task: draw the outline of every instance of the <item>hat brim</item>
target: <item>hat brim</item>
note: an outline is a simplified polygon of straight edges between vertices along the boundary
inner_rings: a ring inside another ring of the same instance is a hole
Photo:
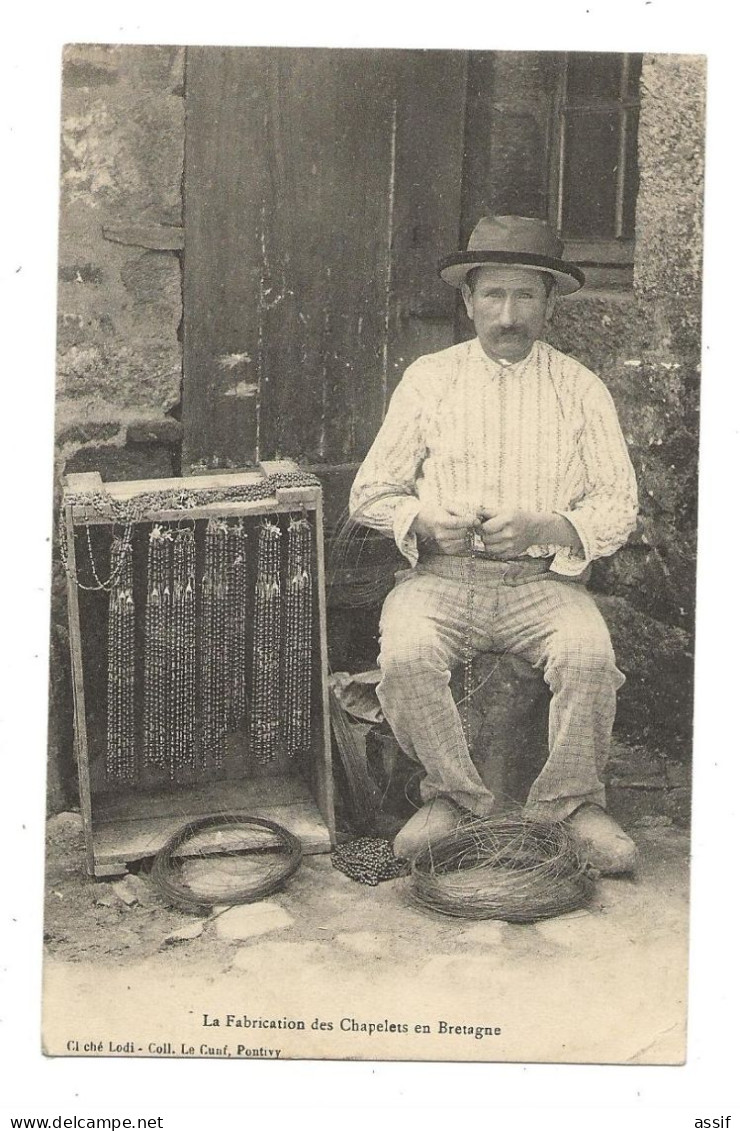
[[[554,278],[558,294],[571,294],[582,288],[585,282],[585,276],[577,266],[558,259],[525,252],[503,252],[467,251],[454,253],[441,260],[438,266],[439,274],[445,282],[454,287],[460,287],[470,271],[477,267],[490,266],[514,266],[547,273]]]

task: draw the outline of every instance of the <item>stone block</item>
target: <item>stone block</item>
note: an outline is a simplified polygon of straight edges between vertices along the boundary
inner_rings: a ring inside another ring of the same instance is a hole
[[[664,530],[656,523],[652,533],[656,543],[631,552],[627,548],[612,557],[596,563],[592,577],[591,589],[598,593],[626,599],[632,607],[657,621],[662,622],[691,634],[693,626],[696,582],[696,550],[694,534],[686,536],[673,529],[673,541],[668,541],[672,529],[666,522]]]
[[[66,55],[63,76],[62,135],[62,209],[77,200],[108,219],[150,219],[179,224],[182,216],[181,183],[184,148],[184,100],[175,92],[182,88],[181,56],[178,49],[148,46],[126,47],[81,46]],[[84,84],[78,80],[86,75],[110,81]]]
[[[118,81],[119,76],[117,70],[108,59],[98,62],[91,59],[69,57],[64,61],[63,72],[63,81],[65,86],[73,88],[87,88],[101,86],[108,86]]]
[[[120,880],[110,885],[111,889],[115,894],[126,906],[131,907],[139,904],[144,906],[152,902],[153,894],[149,885],[139,876],[132,874],[128,874]]]
[[[665,767],[667,780],[671,788],[689,788],[691,783],[691,772],[690,767],[686,763],[674,762],[667,762]]]
[[[293,925],[293,917],[278,904],[267,902],[260,902],[232,907],[220,914],[216,920],[216,928],[219,938],[231,941],[237,941],[258,936],[278,930],[283,930]]]
[[[162,946],[172,946],[184,942],[192,941],[200,937],[203,933],[206,921],[200,920],[194,923],[188,924],[168,934],[163,940]]]
[[[180,401],[182,373],[182,346],[177,334],[182,314],[182,287],[179,261],[172,252],[154,252],[106,242],[99,236],[102,280],[93,287],[69,282],[59,284],[59,313],[69,331],[59,335],[56,396],[84,401],[86,405],[106,404],[139,411],[165,411]],[[85,333],[74,329],[75,320],[81,320]]]
[[[89,444],[98,441],[111,440],[121,432],[121,425],[115,421],[108,422],[96,421],[65,424],[57,433],[57,444],[62,445]]]
[[[490,919],[485,921],[466,924],[458,936],[458,941],[461,948],[473,947],[487,950],[491,948],[500,946],[506,942],[506,924],[497,920]]]
[[[666,810],[673,820],[675,824],[681,827],[686,827],[690,825],[691,817],[691,790],[687,787],[679,787],[671,790],[667,798]]]
[[[658,791],[618,786],[608,784],[606,791],[607,810],[624,828],[632,828],[639,819],[645,817],[662,815],[667,812],[669,791],[665,790]]]
[[[672,819],[666,815],[658,815],[654,816],[647,816],[639,818],[635,821],[633,827],[644,829],[664,828],[672,826]]]
[[[172,477],[174,473],[172,452],[170,448],[163,445],[151,445],[134,448],[122,447],[87,447],[79,450],[70,457],[65,466],[65,473],[92,471],[99,471],[104,481],[124,481],[137,479],[160,478]]]
[[[603,379],[615,397],[618,409],[622,407],[619,402],[619,389],[615,390],[610,376],[616,359],[642,355],[652,341],[651,322],[646,319],[633,298],[613,295],[590,295],[586,293],[574,300],[565,300],[557,304],[548,330],[547,340],[559,350],[576,358]]]
[[[58,813],[47,820],[46,831],[48,839],[53,843],[75,840],[82,833],[83,827],[82,817],[79,812],[66,812]]]
[[[610,354],[600,374],[609,388],[617,404],[621,422],[627,443],[632,447],[646,447],[663,444],[675,430],[685,428],[685,404],[687,373],[684,359],[665,348],[657,350],[645,344],[641,350],[636,349],[631,353],[626,352],[623,342],[622,349]],[[635,304],[636,315],[646,324],[650,325],[649,310]]]
[[[628,787],[654,789],[668,786],[667,762],[665,758],[647,749],[626,747],[614,742],[608,768],[609,780],[616,787]]]
[[[88,284],[98,285],[103,282],[104,276],[101,267],[91,263],[80,262],[59,266],[59,281],[76,284]]]
[[[178,265],[172,253],[126,247],[121,245],[119,275],[123,290],[122,299],[147,309],[148,316],[153,319],[165,315],[177,305],[181,295],[181,283]]]
[[[609,628],[618,665],[626,677],[626,683],[619,692],[616,734],[627,743],[636,743],[665,754],[675,761],[687,759],[691,747],[692,715],[693,662],[688,633],[680,628],[659,621],[634,608],[623,598],[595,594],[596,602]]]
[[[127,442],[134,444],[150,444],[154,443],[165,444],[178,444],[182,438],[183,430],[181,422],[170,417],[162,417],[164,418],[141,421],[128,425],[126,432]]]

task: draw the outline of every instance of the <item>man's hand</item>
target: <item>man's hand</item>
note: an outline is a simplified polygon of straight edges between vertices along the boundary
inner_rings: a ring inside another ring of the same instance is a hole
[[[517,510],[506,510],[493,513],[483,510],[481,517],[481,524],[478,532],[484,544],[486,555],[507,558],[516,557],[538,541],[538,520],[540,516],[533,512]]]
[[[551,544],[582,549],[580,539],[575,529],[567,519],[555,513],[550,514],[517,510],[508,510],[493,512],[483,509],[481,515],[479,533],[485,547],[486,553],[492,557],[509,558],[518,556],[526,551],[530,546]]]
[[[468,548],[468,537],[472,528],[478,525],[475,516],[457,514],[435,506],[425,506],[420,509],[411,529],[420,539],[434,541],[441,553],[449,555],[464,555]]]

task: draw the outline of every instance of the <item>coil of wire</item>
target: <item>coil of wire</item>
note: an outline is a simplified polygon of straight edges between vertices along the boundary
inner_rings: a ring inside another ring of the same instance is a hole
[[[515,923],[526,923],[567,913],[585,906],[592,897],[595,887],[594,875],[567,829],[562,824],[546,824],[518,817],[507,817],[499,819],[473,819],[459,826],[455,831],[421,851],[412,862],[410,890],[413,901],[443,915],[473,919],[498,919]]]
[[[190,821],[173,834],[157,854],[152,865],[151,879],[167,900],[177,906],[192,910],[206,911],[217,905],[233,905],[255,902],[277,892],[297,870],[302,860],[302,846],[300,840],[279,824],[262,818],[232,815],[217,815]]]

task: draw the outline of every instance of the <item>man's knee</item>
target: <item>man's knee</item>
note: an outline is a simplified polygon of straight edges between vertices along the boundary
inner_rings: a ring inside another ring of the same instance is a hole
[[[390,680],[401,684],[405,682],[437,676],[449,680],[450,676],[447,657],[434,637],[417,636],[411,640],[407,636],[393,638],[381,637],[381,649],[378,662],[383,678],[386,683]]]
[[[612,643],[605,625],[603,631],[597,627],[594,631],[577,632],[567,631],[554,634],[549,643],[546,670],[548,674],[562,673],[579,677],[604,676],[615,678],[618,683],[624,682],[617,668]]]
[[[380,620],[380,651],[378,663],[386,683],[390,680],[400,682],[437,675],[449,678],[450,652],[443,629],[435,619],[426,614],[426,610],[415,608],[412,602],[399,603],[395,590],[386,601]]]

